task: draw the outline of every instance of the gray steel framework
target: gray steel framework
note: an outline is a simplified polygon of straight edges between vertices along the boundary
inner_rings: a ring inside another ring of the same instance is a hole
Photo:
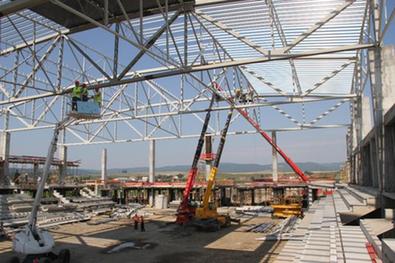
[[[199,129],[192,122],[201,123],[212,93],[217,93],[218,101],[213,109],[217,115],[209,130],[214,136],[219,134],[225,111],[231,107],[246,108],[259,123],[263,122],[262,111],[277,112],[285,120],[281,127],[264,127],[271,131],[289,131],[309,129],[348,127],[349,155],[358,150],[358,143],[361,139],[361,97],[370,85],[372,95],[375,127],[382,127],[382,111],[380,71],[380,48],[394,18],[394,9],[388,8],[388,1],[372,0],[304,0],[292,2],[280,0],[252,1],[197,1],[193,4],[180,2],[170,8],[167,0],[156,0],[156,14],[145,16],[144,4],[140,4],[138,14],[128,14],[121,0],[114,1],[123,15],[112,14],[108,5],[100,6],[99,1],[84,0],[103,14],[103,19],[97,19],[61,0],[39,1],[19,0],[0,6],[0,81],[1,131],[5,134],[30,130],[51,128],[67,114],[69,101],[68,96],[75,78],[87,82],[90,88],[99,87],[103,89],[102,119],[96,120],[76,121],[68,127],[60,143],[67,146],[76,145],[126,142],[197,137]],[[90,26],[67,28],[26,8],[36,7],[50,2],[73,18],[81,19]],[[92,35],[90,28],[96,28],[96,34],[105,39],[106,48],[83,43],[75,33]],[[240,115],[234,115],[232,134],[256,133],[247,126]],[[345,108],[350,108],[351,122],[334,122],[326,117]],[[240,99],[232,106],[220,97],[234,96],[238,88],[248,99]],[[383,129],[377,129],[378,153],[382,152]],[[382,155],[378,154],[377,170],[382,174]],[[369,53],[376,58],[374,66],[368,61]],[[215,81],[225,90],[219,93],[214,86]],[[320,105],[321,112],[316,112],[317,106],[310,105]]]

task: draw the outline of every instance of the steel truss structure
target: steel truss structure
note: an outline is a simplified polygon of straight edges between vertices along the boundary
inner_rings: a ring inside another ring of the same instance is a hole
[[[387,0],[311,0],[289,1],[282,0],[242,1],[201,0],[188,1],[154,0],[150,1],[66,0],[15,0],[0,4],[0,81],[1,131],[6,134],[17,132],[51,128],[68,113],[69,97],[75,79],[88,83],[90,90],[99,86],[103,91],[102,119],[96,120],[76,121],[68,127],[60,142],[64,146],[198,137],[200,128],[192,123],[201,123],[213,92],[218,94],[214,110],[216,117],[209,127],[210,134],[219,135],[227,110],[231,107],[246,108],[255,120],[270,131],[289,131],[309,129],[348,127],[349,155],[358,148],[355,142],[361,141],[361,99],[367,86],[371,87],[376,127],[382,123],[380,77],[373,71],[380,65],[370,63],[368,53],[378,57],[383,40],[394,17],[394,10],[387,7]],[[238,114],[233,117],[231,134],[257,133]],[[278,114],[280,125],[270,126],[265,120],[263,113]],[[347,111],[351,121],[337,122],[326,116],[338,114],[342,116]],[[222,97],[238,98],[231,104]],[[215,89],[214,82],[222,86],[222,93]],[[377,139],[382,138],[382,131],[377,130]]]

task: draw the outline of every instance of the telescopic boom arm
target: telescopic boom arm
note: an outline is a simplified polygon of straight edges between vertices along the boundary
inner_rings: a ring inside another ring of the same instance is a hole
[[[215,100],[216,96],[217,95],[213,94],[209,106],[198,142],[193,161],[192,165],[189,171],[185,188],[183,193],[183,197],[179,207],[177,211],[177,216],[176,223],[183,224],[189,221],[189,217],[193,214],[189,206],[189,196],[193,187],[198,168],[197,167],[198,163],[202,150],[204,142],[204,138],[207,130],[211,115],[211,110]]]
[[[57,124],[54,130],[54,133],[51,142],[43,169],[43,175],[40,179],[38,188],[36,193],[35,198],[29,220],[28,224],[28,228],[34,233],[36,232],[36,227],[37,215],[45,185],[48,177],[50,168],[54,155],[56,151],[59,132],[66,126],[70,119],[71,118],[67,117],[65,119]]]
[[[241,108],[236,108],[237,111],[254,127],[257,131],[270,145],[276,149],[276,150],[281,156],[285,161],[293,170],[300,178],[303,182],[308,183],[309,179],[303,172],[281,149],[272,139],[260,126],[255,120],[251,118],[246,110]],[[234,105],[234,101],[232,98],[228,98],[223,96],[226,101],[231,105]],[[219,84],[215,82],[214,85],[217,91],[222,91],[222,89],[219,85]]]
[[[231,120],[233,112],[233,108],[229,111],[225,125],[222,131],[221,132],[221,136],[216,155],[213,166],[211,169],[210,174],[208,180],[206,191],[203,198],[203,209],[208,211],[209,207],[209,200],[211,195],[218,169],[220,161],[224,147],[226,139],[226,137]]]

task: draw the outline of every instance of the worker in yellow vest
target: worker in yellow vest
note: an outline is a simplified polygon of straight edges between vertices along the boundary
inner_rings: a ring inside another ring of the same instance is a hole
[[[95,93],[93,97],[92,95],[93,100],[100,106],[98,107],[101,107],[102,99],[102,95],[100,90],[99,87],[96,87],[95,89]]]
[[[82,84],[81,93],[81,97],[82,101],[88,101],[88,89],[86,84],[84,83]]]
[[[75,85],[72,90],[72,109],[73,111],[77,111],[77,101],[80,101],[81,99],[81,88],[80,83],[77,79],[75,82]]]

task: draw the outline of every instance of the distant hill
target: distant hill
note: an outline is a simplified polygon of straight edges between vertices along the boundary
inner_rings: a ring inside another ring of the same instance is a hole
[[[222,163],[219,168],[223,172],[227,173],[256,172],[271,172],[271,164],[262,165],[258,164],[249,164],[227,163]],[[338,162],[330,163],[301,162],[296,164],[304,171],[338,171],[343,163]],[[108,174],[135,173],[148,173],[148,167],[136,167],[134,168],[118,168],[108,169]],[[156,168],[156,172],[186,172],[190,169],[190,165],[174,165],[172,166],[164,166]],[[99,174],[101,170],[85,169],[79,169],[79,174]],[[292,171],[288,165],[284,163],[279,163],[278,166],[279,171],[283,172],[287,172]]]

